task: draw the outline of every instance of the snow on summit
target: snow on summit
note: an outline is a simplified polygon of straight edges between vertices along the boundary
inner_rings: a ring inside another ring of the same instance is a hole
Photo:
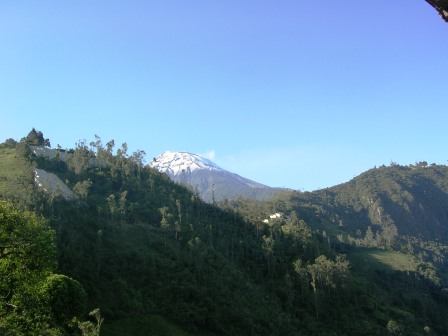
[[[199,169],[211,170],[220,171],[226,171],[209,160],[199,155],[187,152],[174,152],[166,151],[150,163],[150,167],[154,168],[160,171],[172,176],[176,176],[182,173],[187,172],[192,172]]]
[[[187,152],[173,152],[167,151],[154,159],[148,166],[168,175],[174,181],[181,184],[188,185],[193,188],[204,201],[209,202],[219,201],[225,199],[231,200],[242,196],[253,199],[266,199],[277,193],[281,189],[272,188],[240,176],[221,168],[209,160],[200,155]]]

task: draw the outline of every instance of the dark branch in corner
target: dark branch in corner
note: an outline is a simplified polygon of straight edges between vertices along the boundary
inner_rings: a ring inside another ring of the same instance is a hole
[[[433,7],[434,7],[445,22],[448,22],[448,0],[424,0],[428,3]]]

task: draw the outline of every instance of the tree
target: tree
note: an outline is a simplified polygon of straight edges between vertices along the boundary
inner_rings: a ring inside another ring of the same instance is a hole
[[[268,273],[271,273],[271,260],[273,256],[275,243],[275,239],[274,239],[270,236],[263,235],[262,240],[262,249],[265,251],[267,258]]]
[[[310,228],[309,228],[304,220],[298,218],[296,212],[292,212],[289,221],[281,227],[283,232],[291,237],[295,240],[301,242],[306,245],[306,244],[310,243],[312,237],[312,233]]]
[[[123,191],[120,195],[118,207],[118,209],[120,213],[120,228],[123,228],[124,219],[126,214],[127,202],[126,198],[128,193],[127,191]]]
[[[10,138],[8,138],[5,142],[4,144],[8,147],[14,148],[15,147],[17,143],[14,139]]]
[[[372,230],[371,226],[368,226],[365,236],[363,240],[363,242],[364,246],[371,247],[375,246],[375,236]]]
[[[395,242],[397,235],[398,237],[398,232],[397,228],[395,224],[389,224],[383,227],[382,237],[384,240],[386,248],[392,248]]]
[[[86,144],[86,140],[80,140],[77,144],[73,155],[69,158],[68,163],[68,167],[73,170],[75,174],[79,175],[85,171],[89,166],[89,157],[93,155],[93,154],[89,149]]]
[[[139,180],[141,177],[141,171],[143,167],[144,163],[144,158],[146,154],[145,151],[141,150],[138,150],[134,152],[130,158],[131,160],[134,164],[136,169],[136,173]]]
[[[401,330],[401,328],[399,324],[394,320],[389,320],[386,327],[388,331],[389,334],[394,335],[402,335]]]
[[[90,142],[90,146],[92,151],[95,152],[96,156],[96,160],[98,165],[100,169],[107,164],[107,153],[103,146],[101,139],[98,135],[95,134],[95,141]]]
[[[88,195],[89,190],[92,184],[92,181],[89,179],[84,181],[76,183],[72,191],[82,199],[86,199]]]
[[[9,307],[24,303],[21,300],[27,296],[28,290],[33,290],[37,280],[50,274],[56,265],[55,260],[55,249],[54,232],[46,224],[44,220],[29,212],[20,212],[14,209],[5,202],[0,202],[0,295],[3,299],[0,303],[3,307]]]
[[[78,321],[78,326],[81,331],[83,336],[99,336],[100,332],[101,326],[104,320],[101,316],[100,310],[97,308],[89,313],[89,317],[90,316],[96,319],[96,324],[90,321],[88,321],[82,322]]]
[[[326,256],[322,255],[315,259],[315,263],[307,266],[308,271],[312,278],[311,284],[315,292],[319,289],[326,288],[330,297],[330,288],[336,288],[337,281],[346,278],[348,275],[350,264],[346,259],[345,255],[338,255],[335,261],[330,260]]]
[[[182,229],[182,220],[181,203],[179,199],[177,199],[176,202],[176,206],[178,214],[178,221],[175,222],[175,238],[178,239],[178,235],[179,233]]]
[[[325,256],[321,255],[315,259],[315,263],[307,266],[308,271],[312,278],[311,285],[315,293],[322,288],[327,288],[329,296],[330,294],[330,289],[335,286],[334,281],[334,263]]]
[[[102,152],[97,152],[97,155],[100,161],[100,166],[103,162],[111,166],[114,164],[114,159],[113,150],[115,145],[115,141],[112,139],[106,143],[106,148],[102,150],[100,151]]]
[[[304,295],[304,291],[306,287],[306,283],[308,279],[307,270],[307,268],[303,266],[303,262],[300,258],[293,262],[293,263],[294,272],[296,273],[300,281],[301,287],[301,291],[302,299]]]
[[[114,223],[115,219],[115,214],[117,210],[116,198],[114,194],[110,194],[106,199],[108,204],[111,217],[111,222]]]
[[[4,202],[0,202],[0,335],[6,330],[13,331],[13,335],[43,334],[51,328],[60,326],[60,320],[52,313],[59,309],[51,306],[59,300],[66,300],[62,293],[49,289],[54,288],[51,276],[56,267],[56,253],[54,232],[43,219],[30,212],[19,212]],[[68,299],[75,298],[71,295]]]
[[[41,294],[45,302],[50,306],[52,320],[61,325],[66,325],[75,317],[79,317],[84,313],[85,309],[87,296],[85,291],[79,282],[67,276],[59,274],[50,274],[44,282],[41,288]]]
[[[336,257],[336,261],[332,261],[325,256],[321,255],[315,259],[315,263],[307,266],[308,273],[311,275],[311,285],[313,289],[315,299],[316,321],[318,322],[319,317],[318,302],[318,297],[320,292],[325,289],[327,290],[328,298],[330,298],[331,289],[336,287],[338,281],[347,277],[348,275],[350,265],[343,254]]]
[[[29,133],[26,138],[24,138],[26,143],[30,145],[43,146],[45,146],[50,147],[50,143],[49,139],[44,139],[43,133],[39,131],[36,131],[34,127]]]
[[[167,237],[168,233],[171,229],[173,217],[169,212],[169,208],[167,207],[163,207],[158,209],[162,217],[160,224],[160,227],[165,234],[164,240],[165,248],[167,247]]]

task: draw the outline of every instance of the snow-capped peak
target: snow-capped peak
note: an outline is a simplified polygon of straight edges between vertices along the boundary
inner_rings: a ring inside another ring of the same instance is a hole
[[[188,172],[192,172],[196,170],[201,169],[220,171],[224,171],[224,170],[209,160],[199,155],[187,152],[173,152],[167,151],[162,154],[153,160],[149,165],[153,168],[172,176],[176,176],[183,173]]]

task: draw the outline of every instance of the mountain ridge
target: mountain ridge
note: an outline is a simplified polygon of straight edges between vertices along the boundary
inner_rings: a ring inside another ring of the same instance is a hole
[[[123,330],[132,330],[134,335],[159,334],[152,329],[155,316],[196,335],[377,335],[398,334],[416,336],[423,334],[444,335],[448,329],[448,321],[444,318],[448,313],[448,245],[441,239],[447,232],[448,186],[448,167],[422,165],[379,167],[363,173],[346,183],[314,192],[287,191],[265,201],[237,198],[232,201],[206,203],[182,183],[175,183],[165,174],[142,164],[141,157],[127,155],[125,145],[113,153],[111,148],[104,148],[98,138],[94,148],[78,143],[67,163],[57,155],[37,155],[28,146],[33,139],[0,145],[0,198],[45,217],[55,232],[60,271],[79,282],[87,291],[89,309],[100,308],[105,317],[104,333],[108,335],[123,335]],[[44,192],[34,179],[33,167],[54,174],[79,196],[79,200],[70,200]],[[2,296],[7,295],[9,285],[0,278]],[[14,314],[0,301],[1,313]],[[100,157],[103,164],[89,164]],[[134,327],[127,329],[131,319]],[[160,332],[164,336],[174,334]],[[205,169],[208,174],[215,170]],[[422,232],[426,225],[428,233]]]
[[[207,202],[213,202],[225,199],[231,200],[240,197],[247,197],[253,199],[266,199],[274,195],[284,189],[278,188],[272,188],[221,168],[211,161],[199,155],[188,152],[174,152],[166,151],[152,161],[149,165],[150,167],[168,175],[173,180],[179,183],[190,186],[196,192]]]
[[[186,171],[191,172],[200,169],[216,170],[221,171],[226,171],[220,167],[204,157],[200,155],[185,151],[174,152],[166,151],[154,159],[149,165],[149,166],[167,174],[175,176],[179,175]]]

